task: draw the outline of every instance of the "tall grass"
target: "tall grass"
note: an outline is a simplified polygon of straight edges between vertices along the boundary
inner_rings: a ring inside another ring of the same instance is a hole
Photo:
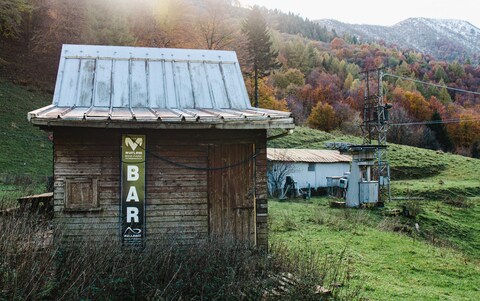
[[[18,198],[34,194],[46,192],[47,190],[47,177],[43,176],[34,175],[28,174],[15,174],[9,173],[7,174],[0,174],[0,211],[10,208],[18,206],[17,198]]]
[[[31,216],[2,216],[0,220],[0,288],[0,300],[198,300],[351,300],[359,298],[358,290],[339,287],[338,283],[345,283],[345,264],[341,256],[336,260],[327,260],[314,253],[291,252],[282,244],[272,245],[268,255],[248,245],[222,238],[213,238],[190,245],[180,245],[172,241],[148,241],[144,250],[120,247],[116,238],[88,239],[67,242],[60,229],[53,229],[48,221],[37,220]]]

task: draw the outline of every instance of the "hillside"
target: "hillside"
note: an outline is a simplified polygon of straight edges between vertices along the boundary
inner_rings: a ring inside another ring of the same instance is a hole
[[[478,219],[464,218],[470,214],[470,209],[445,208],[440,204],[431,208],[424,207],[425,216],[433,211],[443,212],[443,216],[437,213],[437,219],[431,218],[430,223],[423,217],[417,220],[400,217],[388,217],[378,210],[335,209],[329,207],[329,200],[325,198],[314,198],[309,201],[269,201],[269,211],[271,216],[270,235],[272,243],[284,245],[300,253],[310,253],[326,262],[335,262],[338,269],[334,272],[341,274],[338,285],[360,290],[364,300],[400,300],[404,301],[429,300],[478,300],[480,296],[478,289],[478,279],[480,275],[478,246],[480,227],[478,220],[480,213],[478,209],[479,198],[476,209],[471,214]],[[466,241],[470,246],[471,253],[466,253],[465,249],[452,248],[448,232],[441,225],[444,219],[455,219],[452,223],[457,232],[462,232]],[[431,224],[435,229],[436,236],[429,239],[421,239]],[[415,230],[414,223],[419,223],[419,232]],[[477,240],[473,242],[467,242],[472,237]]]
[[[427,210],[425,216],[420,216],[440,228],[449,229],[449,238],[455,241],[471,253],[480,258],[480,254],[475,249],[480,246],[480,232],[476,233],[469,241],[463,241],[460,226],[455,226],[457,222],[452,216],[458,213],[454,206],[460,208],[465,207],[465,223],[462,227],[468,228],[473,227],[476,231],[480,231],[480,223],[473,220],[475,216],[480,217],[480,183],[478,179],[480,175],[480,159],[474,159],[466,157],[407,146],[394,144],[388,144],[388,158],[391,170],[391,186],[393,199],[420,198],[428,201],[415,203],[417,207],[436,208],[431,212]],[[269,142],[269,147],[288,148],[325,148],[325,142],[347,142],[355,144],[362,143],[358,137],[344,136],[337,136],[313,129],[298,127],[292,134]],[[400,205],[396,202],[392,202],[391,206]],[[435,229],[431,229],[434,236]]]
[[[269,211],[272,216],[270,227],[273,242],[286,244],[293,249],[312,252],[327,261],[336,260],[350,287],[360,286],[364,297],[370,300],[478,300],[480,296],[476,283],[480,273],[480,180],[480,160],[402,145],[390,144],[388,156],[392,171],[392,201],[387,203],[385,208],[371,210],[337,209],[329,207],[330,198],[314,198],[309,201],[269,201]],[[334,135],[307,128],[297,127],[292,134],[269,142],[269,147],[300,148],[325,148],[326,141],[361,143],[360,138],[338,134]],[[411,212],[406,216],[390,216],[388,210],[406,208]]]
[[[27,112],[34,110],[47,105],[51,103],[51,95],[26,87],[12,84],[4,81],[0,81],[0,114],[2,117],[0,124],[0,133],[3,147],[0,156],[0,175],[8,175],[12,176],[20,174],[28,174],[32,176],[40,176],[51,175],[52,171],[52,143],[48,138],[48,134],[38,128],[31,125],[27,120]]]
[[[317,23],[331,30],[335,30],[338,34],[342,35],[346,33],[356,36],[360,42],[378,42],[382,41],[388,45],[395,45],[403,49],[412,49],[419,52],[430,55],[437,59],[441,60],[452,61],[456,60],[463,61],[467,58],[477,57],[480,46],[480,29],[465,21],[448,19],[410,18],[391,26],[383,26],[359,24],[350,24],[341,22],[334,20],[318,20]]]

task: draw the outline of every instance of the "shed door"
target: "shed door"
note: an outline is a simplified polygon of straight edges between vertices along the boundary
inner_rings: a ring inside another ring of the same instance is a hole
[[[216,168],[236,165],[232,167],[209,171],[209,227],[211,235],[217,235],[221,237],[233,237],[239,240],[255,243],[254,194],[254,161],[252,157],[254,153],[255,146],[252,144],[226,144],[222,145],[211,145],[209,148],[209,168]]]

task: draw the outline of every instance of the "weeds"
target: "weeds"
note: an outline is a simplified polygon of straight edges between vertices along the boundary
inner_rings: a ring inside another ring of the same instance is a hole
[[[46,299],[67,300],[273,300],[351,300],[359,294],[338,285],[346,286],[344,254],[325,260],[315,253],[291,251],[282,245],[273,245],[268,256],[249,245],[222,238],[211,238],[188,245],[181,245],[172,240],[147,241],[147,245],[143,250],[120,247],[117,238],[106,239],[90,238],[75,241],[63,236],[60,229],[53,229],[49,223],[23,216],[5,216],[0,218],[1,233],[0,256],[0,300],[42,300]],[[282,284],[283,275],[291,275],[292,283],[288,286]],[[55,232],[55,244],[51,241]]]
[[[325,209],[319,207],[316,208],[311,221],[315,223],[320,225],[324,225],[332,229],[341,231],[346,230],[352,230],[361,228],[372,225],[372,221],[369,214],[366,210],[351,209],[342,209],[329,211],[325,211]]]
[[[410,218],[415,218],[423,211],[421,203],[417,201],[407,201],[409,202],[405,202],[402,206],[403,212],[402,211],[403,216]]]
[[[475,203],[467,198],[465,197],[457,196],[455,197],[449,197],[444,200],[445,203],[450,205],[454,207],[461,208],[473,208]]]
[[[17,199],[20,197],[34,194],[36,193],[45,192],[46,188],[45,182],[47,178],[43,177],[35,177],[28,174],[0,174],[0,211],[6,209],[18,206]]]
[[[292,231],[297,229],[298,227],[297,223],[295,220],[295,219],[290,213],[284,212],[282,221],[281,226],[281,228],[285,231]]]

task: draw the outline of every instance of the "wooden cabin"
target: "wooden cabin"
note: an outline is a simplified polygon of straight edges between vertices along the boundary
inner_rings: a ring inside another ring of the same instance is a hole
[[[263,247],[267,246],[267,174],[266,142],[268,129],[292,129],[294,124],[290,113],[251,107],[236,55],[230,51],[219,51],[76,45],[63,45],[52,105],[27,113],[31,123],[54,134],[54,220],[62,225],[66,238],[102,237],[108,235],[127,245],[136,245],[171,237],[189,244],[212,235],[227,236]]]

